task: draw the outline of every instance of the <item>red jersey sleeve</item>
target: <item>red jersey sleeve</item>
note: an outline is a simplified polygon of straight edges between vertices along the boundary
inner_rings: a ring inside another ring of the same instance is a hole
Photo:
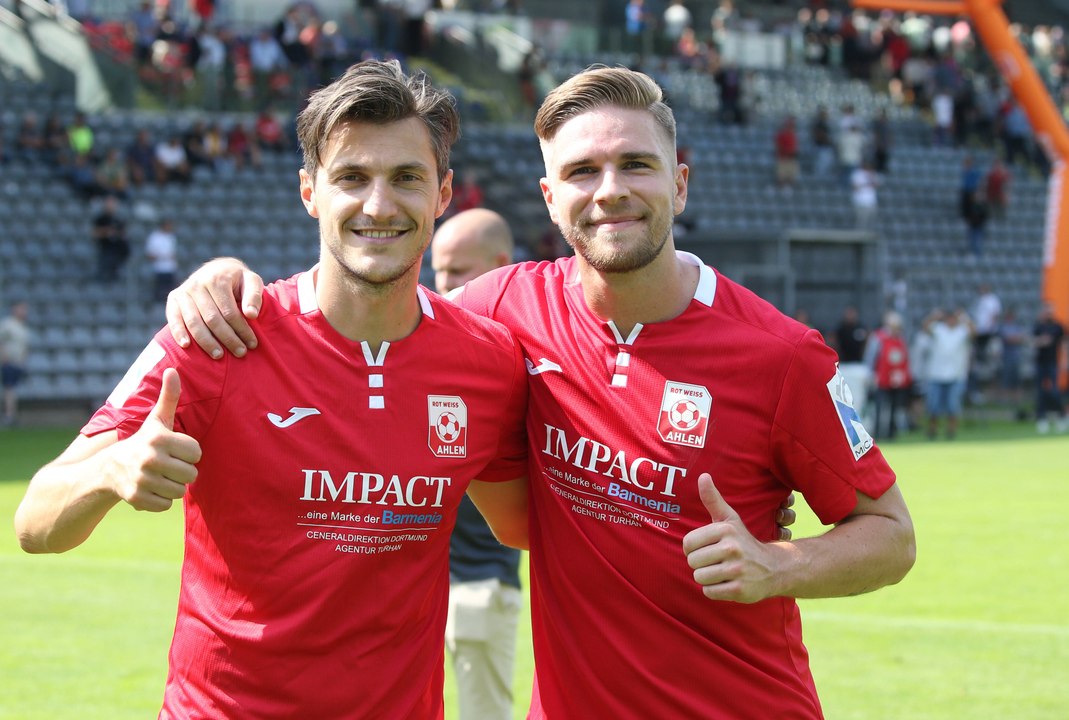
[[[181,388],[174,429],[194,437],[201,437],[214,418],[227,370],[232,361],[229,357],[220,361],[215,361],[198,349],[190,351],[179,348],[164,327],[147,345],[112,392],[103,406],[97,410],[81,430],[82,434],[89,436],[117,429],[119,440],[135,434],[158,400],[164,371],[168,367],[175,368],[179,374]]]
[[[478,475],[478,480],[492,482],[506,481],[527,475],[527,444],[525,428],[528,390],[527,375],[520,346],[508,333],[512,346],[511,367],[502,369],[502,377],[508,377],[508,389],[502,398],[502,414],[498,449],[495,460],[489,463]]]
[[[840,521],[855,508],[857,490],[873,498],[881,496],[895,481],[895,475],[863,426],[853,405],[849,388],[838,369],[836,356],[815,331],[808,331],[797,346],[781,390],[772,430],[772,452],[775,471],[787,484],[801,493],[822,522],[828,524]]]
[[[470,281],[447,297],[458,306],[479,315],[493,319],[496,315],[497,308],[505,294],[509,284],[522,264],[513,264],[486,273]]]

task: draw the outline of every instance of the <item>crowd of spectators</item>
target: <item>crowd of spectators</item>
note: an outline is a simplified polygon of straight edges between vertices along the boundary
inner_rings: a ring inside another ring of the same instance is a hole
[[[194,106],[212,110],[252,110],[299,107],[310,90],[326,83],[351,64],[364,57],[415,57],[425,52],[425,16],[433,2],[358,2],[342,21],[324,18],[314,2],[303,0],[291,4],[275,22],[252,28],[238,27],[221,16],[212,0],[191,0],[191,12],[175,13],[171,1],[138,2],[124,20],[98,19],[87,13],[80,17],[91,43],[133,69],[142,84],[156,89],[172,105]]]
[[[91,218],[90,236],[96,251],[96,263],[89,278],[104,285],[117,282],[132,253],[126,225],[136,203],[139,189],[149,185],[188,184],[196,182],[198,167],[205,174],[227,175],[248,168],[259,168],[264,155],[288,152],[292,147],[289,133],[277,113],[264,111],[252,120],[237,116],[207,115],[166,131],[140,127],[130,139],[113,131],[101,133],[94,130],[94,119],[79,112],[66,119],[59,114],[50,114],[43,123],[36,111],[26,110],[11,128],[0,125],[0,163],[50,169],[53,176],[66,182],[74,196],[86,201],[86,216]],[[164,229],[173,232],[173,225],[158,228],[147,244],[146,258],[152,265],[155,278],[150,297],[159,300],[165,295],[176,268],[166,269],[174,262],[161,239]]]
[[[857,407],[874,437],[886,441],[910,430],[923,431],[929,439],[956,437],[966,407],[1001,407],[1020,420],[1033,419],[1038,433],[1069,432],[1069,413],[1058,383],[1059,362],[1069,350],[1066,328],[1054,318],[1050,305],[1044,305],[1032,325],[1022,322],[1015,307],[1005,307],[993,286],[981,283],[970,307],[932,308],[911,333],[902,314],[894,309],[886,311],[879,326],[870,329],[862,323],[857,307],[846,307],[837,325],[825,334],[828,344],[838,352],[842,373],[848,374]]]

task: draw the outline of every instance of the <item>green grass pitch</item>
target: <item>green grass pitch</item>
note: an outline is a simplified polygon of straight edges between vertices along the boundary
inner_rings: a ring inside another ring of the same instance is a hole
[[[903,442],[883,448],[897,472],[917,528],[918,562],[902,584],[862,597],[802,602],[805,636],[828,719],[1032,720],[1069,718],[1069,489],[1069,437],[1032,438],[1027,426],[967,427],[954,443]],[[156,515],[116,507],[85,545],[63,556],[30,557],[20,552],[9,523],[32,470],[58,453],[73,435],[73,430],[20,430],[0,433],[0,515],[7,519],[0,545],[0,718],[24,720],[149,718],[158,711],[166,669],[166,652],[174,621],[181,550],[181,514],[177,511]],[[526,621],[521,624],[516,679],[516,718],[523,718],[531,683],[530,636]],[[795,534],[811,534],[820,530],[810,514],[803,512]],[[454,690],[447,679],[447,718],[456,717]]]

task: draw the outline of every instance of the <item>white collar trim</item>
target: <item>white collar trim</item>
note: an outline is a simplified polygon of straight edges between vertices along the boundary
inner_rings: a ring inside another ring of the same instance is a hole
[[[305,314],[319,309],[316,293],[316,278],[319,265],[317,264],[299,276],[297,280],[298,297],[300,313]],[[422,286],[417,286],[416,290],[422,314],[429,319],[435,319],[434,309],[426,292]]]

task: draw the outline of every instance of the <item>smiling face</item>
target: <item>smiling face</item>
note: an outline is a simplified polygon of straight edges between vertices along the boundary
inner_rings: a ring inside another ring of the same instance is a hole
[[[382,124],[353,121],[339,123],[332,131],[324,144],[314,179],[303,168],[300,172],[302,199],[309,214],[320,220],[321,262],[326,270],[336,269],[351,282],[366,286],[383,286],[392,284],[409,275],[418,276],[420,260],[431,239],[435,220],[447,208],[451,195],[451,171],[440,182],[429,132],[421,120],[414,118]]]
[[[661,254],[671,237],[673,217],[684,209],[687,192],[688,167],[676,163],[675,148],[665,132],[648,111],[605,106],[574,116],[558,128],[552,139],[542,143],[547,175],[540,183],[552,219],[581,259],[601,273],[627,273],[645,267]]]

